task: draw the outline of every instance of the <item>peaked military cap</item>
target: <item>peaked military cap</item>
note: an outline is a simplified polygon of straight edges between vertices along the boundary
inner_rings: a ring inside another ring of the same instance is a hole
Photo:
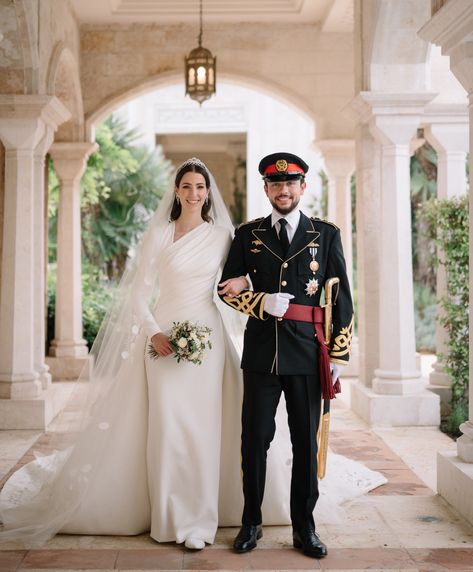
[[[280,152],[268,155],[261,160],[258,168],[260,173],[265,181],[280,181],[300,178],[304,177],[309,168],[309,166],[299,157],[293,154],[285,152]]]

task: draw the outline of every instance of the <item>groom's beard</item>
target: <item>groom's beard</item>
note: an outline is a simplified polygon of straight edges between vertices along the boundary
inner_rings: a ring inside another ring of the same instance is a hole
[[[285,207],[281,207],[275,200],[270,199],[270,202],[273,207],[278,213],[282,215],[286,215],[293,211],[298,205],[300,201],[300,196],[298,197],[292,197],[292,202]]]

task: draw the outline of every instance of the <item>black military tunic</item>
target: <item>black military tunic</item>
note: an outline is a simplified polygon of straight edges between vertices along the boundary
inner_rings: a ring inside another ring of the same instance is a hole
[[[291,518],[295,529],[313,524],[312,512],[318,497],[316,435],[320,412],[321,392],[318,363],[319,348],[313,324],[276,318],[264,312],[264,302],[267,295],[276,292],[286,292],[295,296],[291,303],[318,307],[326,279],[337,277],[341,280],[333,311],[333,331],[329,351],[331,361],[347,364],[353,329],[353,310],[339,230],[335,225],[300,214],[299,223],[285,257],[275,228],[271,224],[271,216],[245,223],[237,229],[222,275],[222,281],[242,275],[251,277],[253,289],[244,291],[235,297],[222,297],[225,303],[249,316],[245,332],[242,364],[245,385],[242,419],[242,461],[245,507],[242,520],[244,524],[261,524],[261,503],[263,498],[266,469],[266,454],[275,431],[274,418],[281,391],[285,394],[293,452],[293,464],[291,490]]]
[[[313,324],[277,319],[263,312],[265,293],[286,292],[296,296],[290,302],[319,307],[322,290],[327,279],[337,276],[340,280],[339,292],[333,310],[333,333],[329,351],[331,361],[344,364],[348,362],[353,329],[353,309],[339,229],[333,224],[314,218],[309,218],[301,213],[300,221],[286,256],[283,258],[282,249],[276,231],[271,225],[271,216],[246,223],[238,228],[223,271],[222,281],[235,276],[250,275],[254,291],[245,291],[233,298],[222,297],[228,305],[248,315],[242,364],[243,370],[291,375],[298,374],[313,375],[315,371],[318,342],[314,338]],[[314,259],[319,267],[314,273],[309,266]]]

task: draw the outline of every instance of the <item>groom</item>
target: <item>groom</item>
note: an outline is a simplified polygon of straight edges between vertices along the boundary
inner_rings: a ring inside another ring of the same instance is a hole
[[[326,398],[333,397],[333,383],[348,360],[353,328],[353,310],[339,230],[335,225],[316,218],[308,218],[297,207],[306,187],[305,176],[309,166],[294,154],[282,152],[265,156],[258,166],[263,179],[265,192],[272,206],[271,215],[241,225],[237,230],[223,271],[219,294],[227,304],[249,316],[245,333],[242,363],[244,386],[242,418],[242,461],[244,504],[241,528],[234,542],[235,552],[242,553],[254,549],[262,535],[262,504],[266,474],[266,455],[275,432],[275,415],[281,392],[285,395],[293,453],[290,506],[294,546],[309,556],[319,558],[327,556],[327,548],[317,535],[312,514],[319,495],[317,476],[317,431],[321,407],[321,392]],[[321,291],[327,279],[337,276],[340,281],[336,303],[333,308],[333,329],[328,352],[315,337],[316,321],[319,337],[323,337],[321,321],[320,299]],[[246,290],[235,296],[229,295],[223,283],[230,277],[249,275],[254,290]]]

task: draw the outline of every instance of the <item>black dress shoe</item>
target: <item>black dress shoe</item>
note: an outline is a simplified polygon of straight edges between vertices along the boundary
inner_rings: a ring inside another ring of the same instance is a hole
[[[249,551],[253,549],[257,546],[257,540],[261,539],[263,535],[262,529],[262,525],[247,525],[243,524],[241,527],[239,532],[235,539],[233,544],[234,550],[238,553],[244,553]]]
[[[304,554],[310,557],[317,558],[322,558],[328,555],[328,551],[326,545],[322,542],[312,527],[307,527],[300,530],[293,530],[293,544],[295,548],[301,548]]]

